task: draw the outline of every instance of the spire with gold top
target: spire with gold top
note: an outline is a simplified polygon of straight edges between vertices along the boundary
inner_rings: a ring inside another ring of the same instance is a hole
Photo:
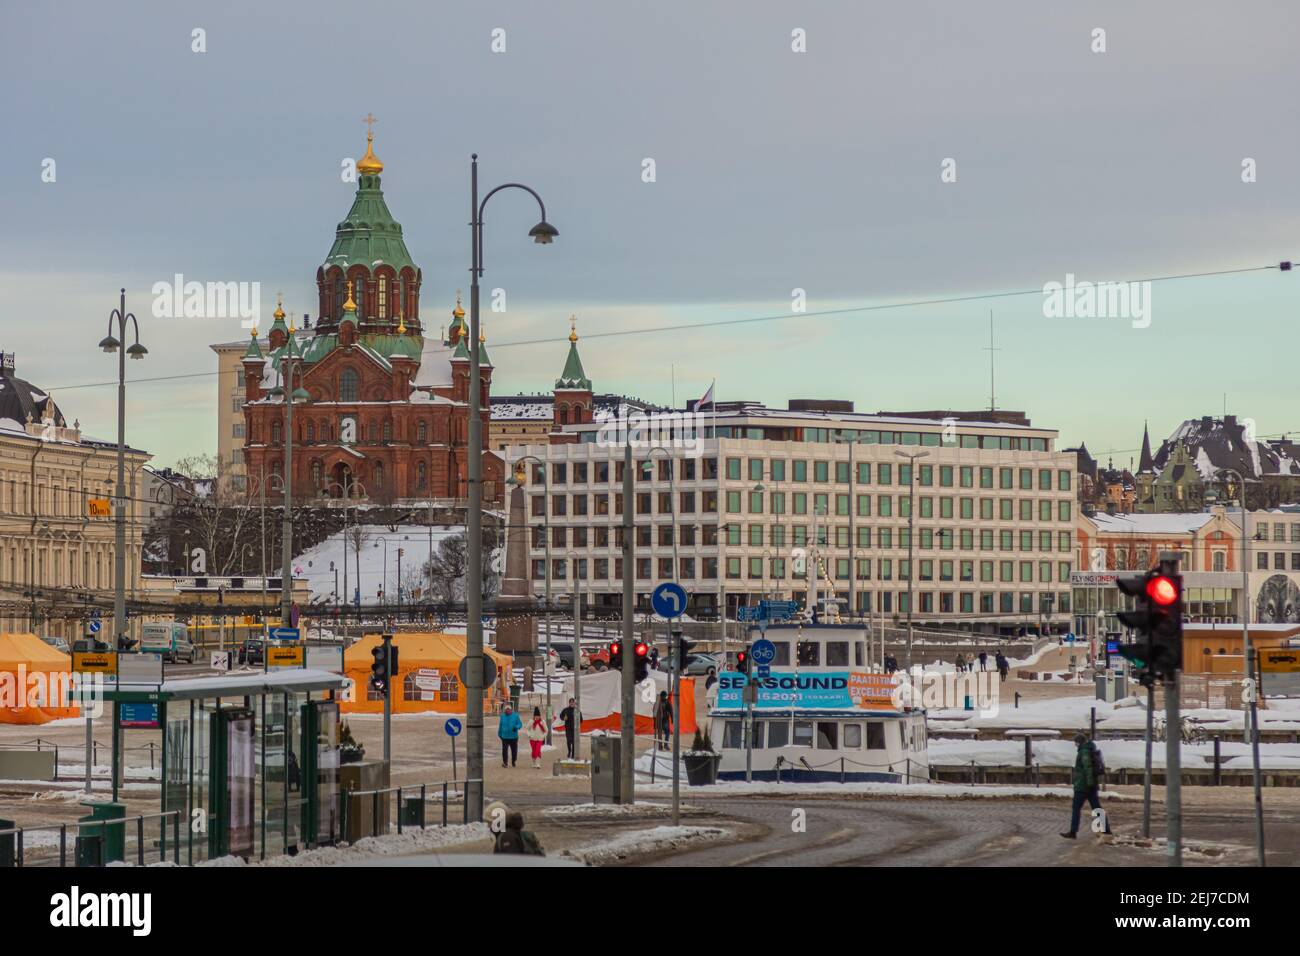
[[[459,341],[468,336],[468,327],[465,321],[465,313],[461,304],[461,291],[457,289],[456,304],[451,313],[453,320],[448,328],[445,343],[448,347],[455,348]]]
[[[357,164],[357,171],[364,175],[377,175],[383,171],[384,165],[373,152],[373,125],[377,120],[373,115],[368,113],[364,120],[368,125],[367,140],[367,149],[365,155]]]
[[[568,339],[570,344],[565,365],[560,377],[555,384],[555,390],[569,390],[592,391],[592,382],[586,375],[577,348],[578,336],[576,332],[576,315],[570,315],[571,329]]]

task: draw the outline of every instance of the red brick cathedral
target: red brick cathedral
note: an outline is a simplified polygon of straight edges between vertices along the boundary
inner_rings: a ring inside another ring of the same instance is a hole
[[[420,309],[421,270],[413,261],[379,187],[383,165],[374,154],[372,133],[364,157],[357,165],[358,186],[354,202],[317,274],[319,316],[309,331],[286,325],[284,309],[277,307],[264,354],[255,329],[243,359],[246,387],[246,460],[250,475],[283,476],[285,391],[294,394],[291,490],[296,500],[324,496],[362,495],[378,503],[406,499],[467,499],[468,412],[471,347],[478,347],[482,369],[480,394],[485,444],[489,431],[489,395],[492,367],[483,342],[470,343],[468,326],[458,298],[445,339],[426,340]],[[503,462],[489,451],[483,457],[484,502],[501,501]],[[280,481],[267,477],[267,497],[279,497]]]

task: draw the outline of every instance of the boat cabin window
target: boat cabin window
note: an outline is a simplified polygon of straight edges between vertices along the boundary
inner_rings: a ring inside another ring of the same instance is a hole
[[[898,725],[900,732],[900,744],[903,749],[907,749],[909,745],[908,742],[908,729],[903,721],[899,721]]]
[[[794,738],[793,742],[795,746],[800,746],[811,747],[813,742],[813,727],[811,721],[796,721],[793,726]]]
[[[843,728],[843,745],[844,749],[861,749],[862,745],[862,725],[854,723],[846,723]]]
[[[886,750],[884,723],[877,721],[867,723],[867,748],[870,750]]]
[[[820,666],[820,642],[816,641],[800,641],[797,646],[798,666],[803,667]]]
[[[771,748],[778,748],[788,746],[790,738],[790,725],[789,721],[784,720],[768,722],[768,746]]]
[[[830,750],[838,750],[838,723],[834,721],[817,721],[817,749]]]
[[[854,644],[854,652],[855,656],[854,667],[862,667],[866,666],[865,642],[857,640]]]
[[[826,643],[826,666],[849,666],[849,641],[831,641]]]
[[[772,662],[772,666],[789,666],[790,662],[790,643],[787,641],[772,641],[775,651],[775,655]]]
[[[738,720],[730,720],[725,722],[724,728],[723,747],[729,749],[740,749],[744,747],[742,728],[742,722]]]

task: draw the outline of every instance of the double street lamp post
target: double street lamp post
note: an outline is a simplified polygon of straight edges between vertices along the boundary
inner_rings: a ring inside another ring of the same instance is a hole
[[[535,462],[541,475],[543,491],[544,577],[544,595],[545,615],[543,624],[544,630],[544,652],[542,673],[545,684],[546,745],[553,745],[551,685],[549,670],[551,645],[552,562],[551,551],[551,535],[549,523],[550,500],[546,463],[534,455],[525,455],[515,461],[508,483],[522,488],[526,480],[525,461]]]
[[[914,520],[915,514],[914,501],[915,497],[914,492],[917,480],[915,465],[917,459],[928,457],[929,453],[925,451],[910,453],[895,451],[895,455],[908,460],[909,464],[908,549],[908,591],[907,624],[908,638],[907,667],[910,671],[913,661],[913,606],[914,602],[913,583],[915,578],[914,555]]]
[[[470,358],[468,445],[468,496],[467,513],[468,563],[466,582],[467,628],[467,703],[466,726],[467,747],[465,803],[467,820],[481,820],[483,811],[483,766],[484,744],[483,701],[482,556],[482,486],[483,424],[481,411],[480,320],[480,279],[483,273],[483,213],[487,203],[496,193],[509,188],[521,189],[532,195],[539,205],[542,219],[527,233],[539,244],[550,244],[559,232],[547,222],[544,203],[533,188],[519,183],[506,183],[492,189],[479,201],[477,153],[471,156],[471,222]]]
[[[310,401],[310,395],[301,387],[293,388],[293,359],[297,351],[295,330],[291,327],[277,370],[277,384],[268,394],[283,399],[285,408],[285,422],[283,472],[282,565],[281,584],[281,626],[292,627],[292,503],[293,469],[292,465],[293,427],[293,405]]]

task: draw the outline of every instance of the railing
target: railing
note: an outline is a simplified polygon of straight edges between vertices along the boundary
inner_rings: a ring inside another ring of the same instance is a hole
[[[835,758],[823,764],[810,764],[804,759],[797,763],[779,755],[774,768],[778,785],[781,781],[781,771],[783,766],[789,766],[792,771],[800,769],[814,771],[838,767],[840,776],[840,783],[846,783],[847,765],[865,768],[872,772],[894,774],[903,778],[902,782],[909,783],[916,781],[931,782],[927,766],[926,775],[913,773],[912,760],[906,757],[901,772],[896,763],[891,763],[883,768],[877,764],[867,764],[845,757]]]
[[[128,857],[129,836],[134,835],[136,865],[145,866],[147,858],[146,821],[159,820],[156,833],[157,862],[165,862],[169,852],[166,820],[170,820],[171,837],[170,854],[173,863],[180,865],[180,826],[181,810],[124,817],[79,821],[69,824],[50,824],[0,829],[0,868],[11,864],[18,867],[52,865],[55,858],[52,848],[57,845],[57,866],[68,867],[68,830],[75,829],[74,850],[83,850],[88,856],[84,859],[79,855],[76,865],[100,865]],[[108,859],[112,851],[109,827],[123,826],[121,837],[122,855]],[[57,832],[57,843],[30,840],[29,835]],[[81,834],[82,829],[92,830],[92,834],[83,838]],[[84,839],[91,842],[84,847],[78,846]]]
[[[69,759],[69,754],[81,754],[83,766],[86,758],[86,747],[82,745],[61,745],[56,742],[39,737],[24,741],[5,744],[2,749],[34,748],[38,753],[50,749],[54,755],[54,770],[56,780],[60,774],[60,758]],[[123,754],[124,766],[131,766],[126,760],[126,755],[134,751],[143,751],[148,753],[148,766],[150,770],[160,769],[162,747],[154,742],[134,746],[123,746],[119,748]],[[93,740],[90,754],[92,768],[103,767],[107,770],[109,765],[99,763],[99,751],[102,746],[107,752],[112,745]],[[137,766],[144,766],[141,761]]]
[[[384,835],[390,831],[392,802],[395,797],[397,810],[397,833],[402,834],[405,826],[418,826],[422,831],[428,827],[427,812],[430,790],[440,793],[441,813],[440,827],[448,827],[450,800],[460,798],[463,823],[470,824],[465,783],[483,783],[482,779],[457,781],[443,781],[367,790],[348,790],[339,792],[340,811],[339,841],[346,840],[352,829],[358,829],[358,837]],[[363,798],[369,798],[370,833],[359,833],[358,825],[361,821],[353,814],[366,813],[362,808]],[[358,809],[349,809],[355,803]],[[408,821],[408,812],[414,817]],[[417,792],[418,802],[413,802]],[[417,808],[419,813],[410,813]]]

